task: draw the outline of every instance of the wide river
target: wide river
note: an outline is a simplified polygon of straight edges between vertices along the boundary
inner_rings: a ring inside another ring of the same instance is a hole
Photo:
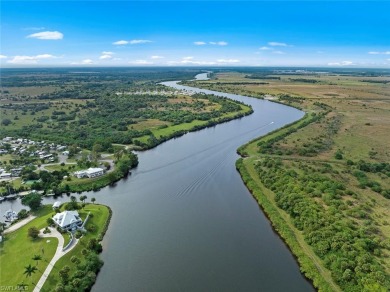
[[[166,142],[153,149],[139,153],[139,165],[128,178],[119,182],[113,187],[107,187],[98,192],[87,193],[88,198],[95,197],[98,203],[109,205],[113,211],[113,217],[103,242],[104,251],[101,256],[105,263],[93,287],[93,291],[278,291],[314,291],[313,287],[300,273],[298,264],[284,243],[273,230],[269,222],[243,183],[235,167],[235,162],[238,158],[236,148],[254,138],[301,118],[305,113],[293,108],[263,100],[243,96],[181,86],[174,82],[163,82],[167,86],[199,92],[210,93],[241,101],[252,106],[255,111],[252,115],[199,131]],[[12,206],[14,210],[20,209],[20,203],[16,201],[0,203],[1,214]],[[49,204],[53,199],[44,200]],[[198,79],[205,76],[199,74]]]

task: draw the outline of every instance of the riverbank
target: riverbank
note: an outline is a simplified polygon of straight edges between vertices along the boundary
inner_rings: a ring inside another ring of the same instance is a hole
[[[389,129],[387,111],[390,105],[384,98],[376,99],[382,92],[380,86],[374,85],[367,91],[366,85],[360,87],[356,79],[351,83],[350,77],[328,77],[332,80],[331,93],[324,92],[328,80],[322,76],[320,85],[299,87],[282,76],[271,84],[252,87],[243,85],[239,89],[230,84],[230,92],[243,92],[251,91],[253,95],[273,94],[279,98],[278,102],[304,109],[308,114],[301,120],[270,133],[239,147],[238,152],[241,156],[236,165],[244,182],[275,228],[297,258],[303,274],[313,281],[313,285],[321,291],[357,290],[362,291],[384,291],[390,287],[388,274],[389,265],[388,261],[389,247],[387,243],[390,234],[387,221],[382,216],[388,216],[389,198],[389,180],[386,170],[388,166],[385,147],[387,139],[381,133],[383,129]],[[222,82],[215,84],[202,82],[201,87],[221,90]],[[334,97],[345,95],[347,85],[349,93],[353,92],[354,96],[346,100]],[[369,127],[374,123],[378,123],[376,132]],[[229,76],[240,80],[240,74]],[[376,103],[380,103],[383,110],[378,110]],[[319,97],[319,91],[325,98]],[[279,85],[282,89],[278,92]]]
[[[249,116],[185,135],[178,139],[172,139],[151,150],[137,153],[141,164],[132,171],[131,178],[119,182],[112,187],[88,194],[88,198],[94,197],[100,203],[110,206],[115,213],[114,224],[110,228],[101,257],[105,263],[93,289],[97,291],[126,290],[159,290],[191,287],[198,290],[227,290],[248,291],[255,290],[312,292],[313,288],[300,273],[298,265],[287,248],[275,233],[246,188],[233,165],[237,159],[236,150],[239,146],[256,137],[303,117],[303,112],[269,102],[246,97],[195,89],[200,93],[220,95],[243,102],[252,106],[255,112]],[[17,211],[24,207],[16,200],[12,206],[8,202],[0,207]],[[43,198],[45,203],[54,203],[55,198]]]
[[[206,121],[197,120],[187,123],[161,128],[151,130],[152,135],[148,135],[138,138],[134,138],[134,144],[141,148],[136,150],[146,150],[151,149],[171,139],[180,137],[187,133],[192,132],[211,127],[237,119],[244,117],[253,113],[253,109],[251,107],[244,104],[240,104],[241,109],[238,112],[225,114],[220,117],[216,118]]]

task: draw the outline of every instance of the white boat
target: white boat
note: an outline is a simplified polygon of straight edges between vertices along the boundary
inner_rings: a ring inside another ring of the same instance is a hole
[[[18,219],[17,213],[16,212],[12,210],[8,210],[8,212],[7,210],[3,216],[5,217],[5,222],[12,222]]]

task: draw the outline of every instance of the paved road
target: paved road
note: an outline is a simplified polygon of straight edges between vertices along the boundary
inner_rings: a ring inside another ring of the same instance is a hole
[[[14,231],[20,228],[25,225],[31,221],[36,218],[36,216],[30,215],[30,216],[24,219],[13,225],[12,225],[4,231],[4,234],[6,234]]]
[[[77,245],[78,241],[78,239],[74,239],[74,240],[71,246],[64,251],[63,250],[64,244],[64,240],[63,236],[54,228],[50,227],[51,233],[43,234],[43,228],[40,232],[40,237],[46,238],[55,237],[58,239],[58,246],[56,251],[52,259],[36,285],[33,291],[34,292],[39,292],[43,286],[53,268],[55,264],[59,259],[70,251]]]

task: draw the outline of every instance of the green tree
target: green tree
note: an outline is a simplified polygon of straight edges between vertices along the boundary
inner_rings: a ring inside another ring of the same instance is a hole
[[[23,219],[28,217],[28,211],[25,209],[23,209],[19,211],[17,217],[18,215],[18,219]]]
[[[81,197],[80,195],[80,199],[79,197],[80,201],[82,201],[84,203],[86,202],[84,201],[88,198],[87,197],[86,195],[82,195]]]
[[[337,150],[335,154],[335,158],[338,160],[342,160],[343,159],[343,155],[340,149],[338,150]]]
[[[25,274],[27,279],[27,277],[32,277],[32,276],[37,270],[37,268],[36,267],[31,265],[30,263],[29,265],[25,267],[25,270],[23,274]]]
[[[7,126],[11,124],[12,122],[10,119],[6,118],[4,118],[1,123],[2,125]]]
[[[96,198],[92,197],[91,200],[92,203],[95,204]]]
[[[70,260],[71,262],[77,265],[81,263],[79,262],[81,262],[79,258],[75,256],[72,256]]]
[[[40,194],[36,193],[31,193],[23,197],[21,201],[23,205],[29,206],[31,210],[36,210],[40,208],[41,206],[42,198]]]
[[[63,284],[66,284],[69,278],[69,273],[70,269],[69,266],[65,266],[59,271],[59,275]]]
[[[37,237],[38,239],[39,234],[39,230],[36,227],[32,227],[28,229],[28,236],[30,236],[34,241]]]
[[[37,263],[36,266],[38,266],[38,263],[41,259],[42,261],[42,256],[37,254],[38,255],[34,255],[32,259],[33,261],[34,259]]]

